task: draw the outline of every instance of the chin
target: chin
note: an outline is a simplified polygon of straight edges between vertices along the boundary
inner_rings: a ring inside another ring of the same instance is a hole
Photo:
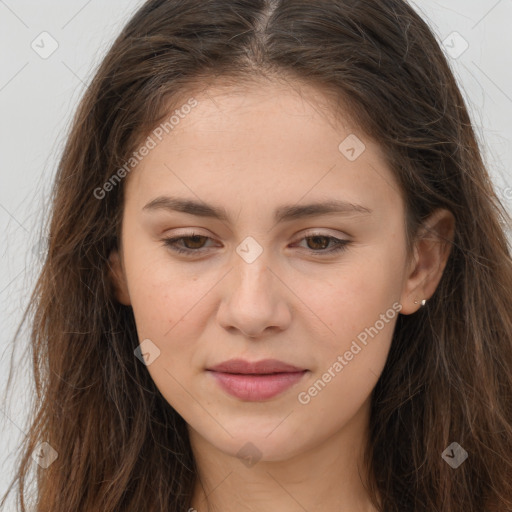
[[[280,425],[282,418],[277,421],[265,422],[261,429],[252,423],[240,425],[236,428],[230,427],[228,423],[223,423],[226,429],[233,437],[227,435],[222,438],[211,437],[211,430],[207,435],[203,435],[204,439],[219,450],[230,456],[239,458],[249,467],[257,462],[276,462],[286,460],[296,455],[306,448],[302,440],[293,432]]]

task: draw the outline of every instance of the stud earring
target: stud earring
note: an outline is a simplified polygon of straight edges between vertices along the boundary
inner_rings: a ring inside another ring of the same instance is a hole
[[[421,306],[425,306],[425,305],[427,301],[424,298],[421,302]],[[418,301],[414,301],[414,304],[418,304],[419,303]]]

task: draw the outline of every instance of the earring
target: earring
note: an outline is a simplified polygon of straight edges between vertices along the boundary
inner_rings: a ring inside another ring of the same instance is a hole
[[[424,299],[421,301],[421,306],[425,306],[425,305],[427,301]],[[414,301],[414,304],[418,304],[418,301]]]

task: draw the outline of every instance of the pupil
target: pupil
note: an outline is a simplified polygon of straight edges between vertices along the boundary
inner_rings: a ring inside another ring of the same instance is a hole
[[[189,243],[185,243],[185,245],[189,248],[199,248],[193,244],[199,242],[199,246],[201,246],[201,239],[204,239],[205,237],[198,235],[194,235],[196,236],[187,237],[184,241],[186,242],[192,240],[192,247],[188,247],[190,245]]]
[[[311,247],[316,249],[320,248],[325,249],[328,244],[329,243],[327,237],[323,236],[314,236],[309,238],[314,241],[314,244],[318,243],[319,240],[324,240],[322,241],[327,242],[323,244],[321,243],[319,244],[323,247]]]

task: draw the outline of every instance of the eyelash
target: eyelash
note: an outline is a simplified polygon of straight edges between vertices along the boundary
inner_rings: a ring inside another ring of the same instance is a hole
[[[335,247],[327,250],[317,250],[307,249],[312,254],[330,254],[328,255],[339,253],[345,251],[351,242],[347,240],[339,239],[335,237],[318,233],[314,233],[300,239],[299,241],[311,238],[324,238],[334,242]],[[166,246],[175,252],[187,255],[203,252],[204,248],[194,249],[184,249],[176,245],[179,241],[186,239],[195,238],[195,237],[204,238],[211,240],[211,238],[206,236],[192,233],[181,236],[180,237],[168,238],[162,240]]]

